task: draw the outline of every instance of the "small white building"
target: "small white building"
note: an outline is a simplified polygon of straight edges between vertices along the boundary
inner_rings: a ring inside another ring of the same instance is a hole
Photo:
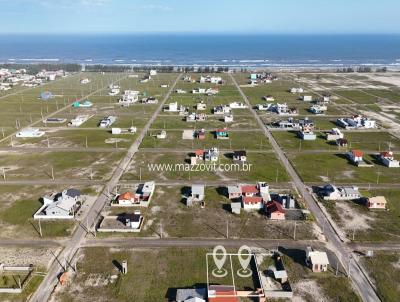
[[[80,126],[87,121],[90,117],[89,115],[79,115],[70,120],[69,126],[75,127],[79,127]]]
[[[16,134],[16,137],[23,138],[33,138],[42,137],[45,133],[45,131],[40,131],[40,129],[36,128],[25,128]]]
[[[304,89],[299,87],[299,88],[294,87],[290,89],[290,93],[294,94],[299,93],[303,93],[304,91]]]
[[[101,128],[106,128],[111,126],[116,121],[117,117],[113,116],[109,116],[104,118],[100,121],[99,126]]]
[[[233,102],[229,104],[229,107],[233,109],[245,109],[249,107],[243,103],[239,102]]]
[[[123,105],[124,106],[128,106],[137,102],[138,102],[139,98],[139,91],[131,90],[126,90],[125,89],[124,94],[120,100],[119,99],[119,104]]]
[[[379,158],[384,165],[390,168],[396,168],[400,167],[400,165],[399,161],[394,158],[394,156],[393,151],[384,151],[386,152],[382,152],[379,154]]]
[[[156,133],[156,138],[159,139],[165,139],[167,135],[166,131],[164,130],[162,130],[162,131],[157,134]]]
[[[176,102],[172,102],[174,103],[170,103],[166,105],[163,109],[164,112],[177,112],[179,111],[178,107],[178,103]]]
[[[344,134],[339,130],[341,129],[336,128],[332,128],[332,130],[327,133],[326,139],[329,141],[337,141],[338,139],[342,139],[344,138]]]
[[[200,202],[204,200],[205,196],[205,186],[203,185],[198,184],[194,184],[191,186],[191,190],[189,196],[187,197],[187,201],[186,201],[188,206],[192,206],[194,203],[195,202]]]
[[[206,104],[204,102],[200,102],[196,104],[196,110],[206,110]]]
[[[307,102],[311,102],[313,99],[311,95],[305,95],[301,97],[302,101]]]
[[[233,122],[233,115],[229,114],[225,115],[224,116],[224,122],[227,123]]]
[[[313,272],[324,272],[328,270],[329,262],[329,260],[326,252],[318,251],[316,251],[310,247],[307,247],[306,252],[306,264],[311,268]]]

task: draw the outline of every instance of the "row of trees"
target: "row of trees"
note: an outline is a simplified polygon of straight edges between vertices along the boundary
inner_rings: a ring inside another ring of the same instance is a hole
[[[357,69],[350,67],[338,69],[337,70],[338,73],[352,73],[357,71],[357,72],[361,73],[380,72],[387,72],[387,67],[384,67],[373,69],[371,67],[363,66],[362,67],[358,67]]]

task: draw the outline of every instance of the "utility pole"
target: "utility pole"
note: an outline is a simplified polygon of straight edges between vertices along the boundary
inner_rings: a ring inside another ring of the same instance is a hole
[[[42,235],[41,220],[40,219],[38,220],[39,228],[40,237],[44,237]]]
[[[88,148],[88,139],[86,135],[85,140],[85,148]]]
[[[229,239],[229,220],[227,220],[226,223],[226,238]]]
[[[54,173],[54,169],[52,165],[51,167],[51,174],[53,182],[55,180]]]
[[[296,231],[297,223],[295,220],[294,225],[294,232],[293,239],[296,240]]]

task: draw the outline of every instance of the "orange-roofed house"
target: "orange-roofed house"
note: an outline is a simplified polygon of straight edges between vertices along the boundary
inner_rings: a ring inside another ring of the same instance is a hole
[[[363,157],[364,153],[362,151],[358,150],[351,150],[348,154],[348,156],[351,162],[355,163],[353,164],[359,164],[357,163],[363,162]]]
[[[269,218],[275,220],[285,220],[285,211],[280,203],[276,201],[271,201],[266,204],[266,211]]]
[[[135,194],[129,191],[126,192],[119,195],[118,196],[116,200],[119,205],[131,205],[135,203],[138,203],[139,201]]]

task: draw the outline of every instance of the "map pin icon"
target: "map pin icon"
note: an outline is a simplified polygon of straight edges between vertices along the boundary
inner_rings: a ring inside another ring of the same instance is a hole
[[[213,258],[214,262],[217,267],[219,272],[221,271],[225,263],[227,255],[226,254],[226,249],[221,245],[217,245],[219,246],[215,246],[213,250]],[[220,254],[219,252],[220,250]]]
[[[252,270],[247,270],[251,260],[251,250],[248,246],[244,245],[239,248],[238,255],[239,260],[241,267],[243,268],[238,270],[238,275],[242,277],[247,277],[247,276],[252,274]]]

